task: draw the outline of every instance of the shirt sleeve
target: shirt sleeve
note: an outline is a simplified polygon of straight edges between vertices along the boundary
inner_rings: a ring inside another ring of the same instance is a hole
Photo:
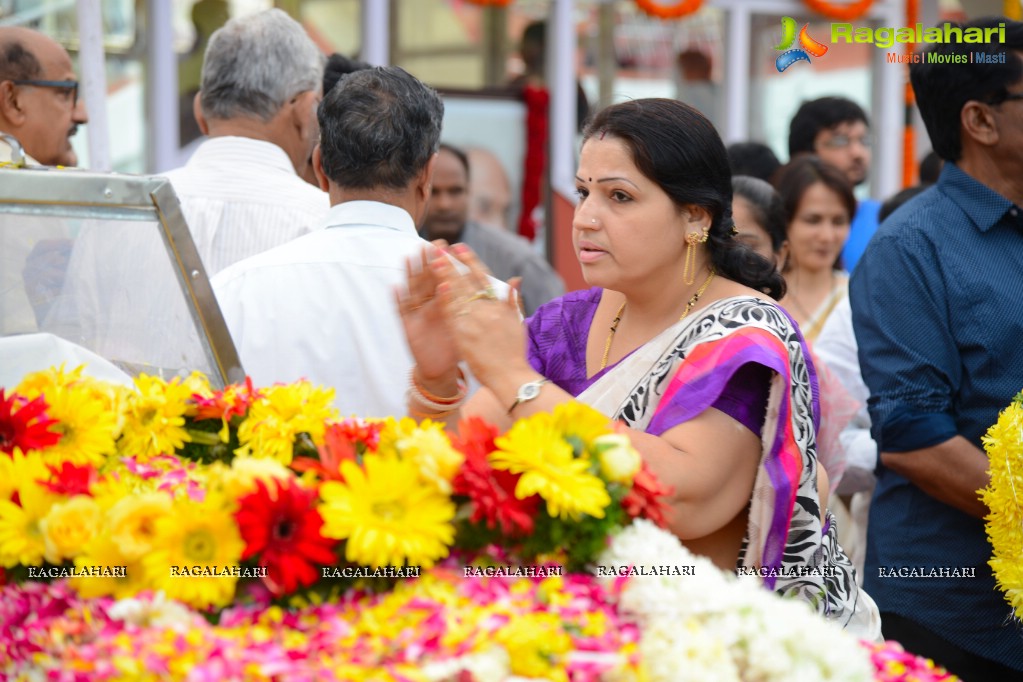
[[[903,452],[932,446],[947,441],[958,433],[953,414],[953,403],[962,379],[961,363],[951,330],[947,286],[942,277],[941,257],[930,241],[923,237],[921,229],[891,230],[875,237],[853,275],[851,286],[851,302],[861,373],[870,392],[869,407],[873,436],[882,452]]]
[[[564,285],[560,277],[540,256],[523,262],[522,270],[519,274],[522,278],[521,291],[526,314],[531,315],[540,306],[564,294]]]

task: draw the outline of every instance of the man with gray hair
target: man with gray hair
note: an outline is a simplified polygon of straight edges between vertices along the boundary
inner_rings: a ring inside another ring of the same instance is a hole
[[[278,9],[232,19],[212,35],[205,52],[200,91],[194,101],[195,116],[202,132],[208,136],[184,167],[166,173],[181,201],[183,212],[204,265],[210,276],[235,262],[275,247],[318,228],[330,205],[326,193],[302,180],[319,134],[316,112],[321,96],[324,57],[300,24]]]
[[[440,136],[443,105],[437,93],[398,67],[379,67],[348,74],[325,96],[318,113],[322,141],[313,154],[314,170],[332,205],[322,229],[226,268],[211,281],[245,369],[258,386],[304,379],[336,389],[336,405],[343,415],[381,416],[405,414],[405,391],[413,362],[395,302],[394,289],[405,284],[407,258],[417,257],[428,243],[418,236],[416,226],[425,213]]]

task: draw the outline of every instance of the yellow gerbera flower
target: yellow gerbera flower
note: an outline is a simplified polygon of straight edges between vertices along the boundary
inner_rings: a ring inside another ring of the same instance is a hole
[[[244,546],[230,508],[219,496],[209,494],[204,502],[199,503],[188,500],[176,501],[170,514],[156,519],[152,550],[143,560],[147,581],[170,598],[176,599],[196,608],[221,607],[229,603],[234,595],[237,578],[232,576],[218,577],[191,574],[205,572],[218,573],[225,568],[238,565]]]
[[[76,495],[67,500],[55,503],[39,524],[43,537],[45,549],[44,556],[47,561],[54,564],[59,564],[65,559],[72,559],[80,554],[97,533],[101,526],[103,518],[103,511],[93,498],[87,495]]]
[[[34,452],[24,456],[17,448],[12,455],[9,470],[16,477],[11,492],[17,492],[20,505],[12,502],[10,493],[0,498],[0,566],[8,568],[18,565],[41,565],[46,548],[44,536],[40,524],[53,506],[63,498],[35,482],[40,479],[46,480],[49,474],[43,463],[41,453]]]
[[[427,419],[420,423],[408,417],[397,420],[392,417],[387,419],[385,428],[381,430],[379,452],[395,451],[404,459],[414,461],[419,468],[421,476],[424,481],[437,487],[439,491],[447,495],[451,493],[451,482],[460,469],[464,460],[464,455],[453,447],[444,429],[444,425]]]
[[[597,437],[613,432],[612,419],[588,405],[577,401],[569,401],[555,406],[552,412],[555,427],[564,439],[577,439],[583,448],[588,448]]]
[[[604,484],[597,476],[589,473],[590,463],[588,459],[573,457],[573,447],[565,441],[551,414],[541,413],[517,422],[506,434],[495,439],[496,450],[487,457],[494,468],[521,475],[515,490],[516,498],[523,499],[537,493],[546,501],[548,514],[578,520],[583,513],[601,519],[611,500]]]
[[[454,528],[451,522],[455,513],[455,505],[434,487],[421,484],[419,468],[415,463],[392,456],[367,455],[362,468],[350,461],[342,462],[341,471],[345,482],[327,481],[320,487],[320,494],[324,501],[319,510],[324,519],[323,536],[346,540],[346,559],[357,564],[376,567],[403,565],[428,567],[447,555],[454,538]]]
[[[90,464],[101,465],[107,456],[113,453],[119,415],[109,411],[109,404],[96,399],[96,382],[78,379],[81,368],[70,374],[65,374],[61,368],[32,374],[24,380],[17,390],[28,397],[44,396],[48,405],[47,415],[58,421],[50,430],[60,433],[61,437],[57,444],[44,450],[45,462],[58,465],[66,461],[77,465]]]
[[[124,568],[123,578],[116,575],[101,576],[87,576],[69,579],[69,585],[85,598],[94,598],[104,596],[112,596],[117,599],[133,597],[143,590],[151,589],[141,558],[131,560],[123,554],[123,548],[107,533],[102,533],[93,539],[86,547],[84,552],[75,559],[75,565],[81,569],[98,567],[104,569]]]
[[[172,454],[191,439],[184,427],[185,421],[184,417],[192,391],[177,378],[168,382],[158,377],[142,374],[135,378],[136,391],[128,400],[126,419],[121,438],[118,444],[120,451],[127,455],[146,458],[161,454]]]
[[[236,453],[241,456],[270,457],[286,465],[292,461],[294,443],[299,434],[307,433],[316,445],[322,445],[327,420],[338,417],[332,405],[335,395],[334,390],[314,386],[306,381],[299,381],[288,385],[277,385],[263,391],[261,397],[253,403],[247,416],[239,428],[238,437],[242,446]]]

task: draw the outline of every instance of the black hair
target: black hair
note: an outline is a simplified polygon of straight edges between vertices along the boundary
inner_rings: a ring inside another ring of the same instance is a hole
[[[38,78],[43,70],[38,59],[19,39],[14,38],[0,45],[0,81],[13,80],[26,80]]]
[[[438,147],[438,151],[446,151],[452,154],[460,161],[464,168],[468,179],[470,170],[468,155],[460,148],[447,143],[441,142]]]
[[[790,123],[788,146],[790,159],[802,153],[815,153],[815,141],[819,133],[843,123],[860,121],[869,126],[869,121],[862,107],[853,101],[843,97],[829,96],[805,102],[797,110]]]
[[[733,143],[726,148],[733,176],[741,175],[754,177],[768,182],[772,174],[782,165],[770,146],[760,142],[751,141]]]
[[[323,92],[324,96],[329,93],[341,78],[348,74],[367,69],[372,68],[370,64],[357,59],[347,57],[339,53],[333,53],[327,58],[324,70],[323,83]]]
[[[857,202],[851,186],[844,173],[816,156],[810,155],[802,155],[781,167],[772,179],[772,183],[781,197],[786,216],[786,226],[790,225],[794,219],[804,195],[811,186],[821,183],[837,195],[846,211],[851,222],[856,213]],[[841,252],[832,267],[840,270],[843,266]]]
[[[980,43],[951,42],[931,44],[921,55],[921,62],[910,64],[910,78],[918,106],[935,152],[944,161],[958,161],[962,153],[960,114],[965,104],[972,100],[986,102],[993,105],[1001,103],[1008,94],[1008,87],[1019,82],[1023,76],[1023,63],[1015,51],[1023,49],[1023,23],[1002,17],[985,17],[961,24],[949,22],[952,28],[963,30],[971,28],[990,29],[1004,24],[1005,42],[987,41]],[[970,63],[973,52],[996,56],[997,60],[964,64],[956,63],[956,57],[962,55]],[[953,58],[949,63],[937,62],[930,63],[930,54]]]
[[[755,177],[744,175],[734,175],[732,179],[732,186],[734,194],[746,201],[758,225],[769,235],[772,251],[778,254],[786,238],[786,215],[781,196],[767,181]]]
[[[438,147],[444,105],[436,92],[399,67],[389,66],[363,70],[347,75],[325,96],[318,109],[318,118],[321,131],[320,143],[323,169],[328,178],[341,187],[357,189],[383,188],[404,189],[426,166]]]
[[[921,184],[931,184],[936,183],[940,175],[943,164],[942,160],[933,150],[928,152],[919,163],[919,179]]]
[[[730,168],[724,144],[711,122],[693,107],[673,99],[651,98],[622,102],[599,111],[587,125],[583,134],[584,143],[592,137],[610,136],[624,142],[638,170],[662,189],[680,210],[687,205],[696,205],[706,210],[712,218],[706,245],[713,268],[718,274],[779,299],[785,294],[784,281],[773,265],[734,238],[732,232],[734,224],[731,215],[732,192]]]

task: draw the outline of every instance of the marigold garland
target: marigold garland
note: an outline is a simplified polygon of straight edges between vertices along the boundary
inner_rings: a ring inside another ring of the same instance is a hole
[[[657,2],[654,0],[636,0],[637,6],[648,15],[664,19],[678,19],[696,12],[700,10],[704,0],[686,0],[668,5]]]
[[[991,511],[986,517],[986,532],[993,549],[993,556],[990,562],[996,581],[1018,618],[1023,618],[1023,393],[1020,393],[1000,415],[998,420],[988,431],[982,440],[990,461],[990,483],[981,492],[983,501]]]
[[[804,0],[805,4],[812,10],[831,19],[843,21],[852,21],[861,17],[869,11],[873,4],[873,0],[857,0],[853,2],[842,4],[837,4],[823,0]]]

